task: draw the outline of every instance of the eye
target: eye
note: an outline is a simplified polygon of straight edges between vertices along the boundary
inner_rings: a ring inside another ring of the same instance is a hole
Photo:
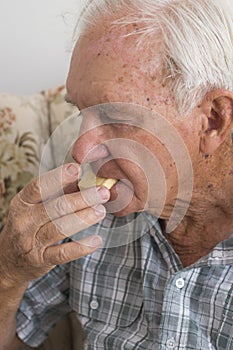
[[[124,112],[119,109],[117,109],[113,106],[103,106],[99,108],[99,115],[102,121],[103,122],[119,123],[123,123],[127,122],[132,121],[133,117],[127,113]]]
[[[108,113],[104,110],[101,110],[100,113],[100,118],[103,123],[115,122],[116,120],[114,117],[113,119],[111,115],[111,118]],[[118,121],[119,123],[119,120]]]

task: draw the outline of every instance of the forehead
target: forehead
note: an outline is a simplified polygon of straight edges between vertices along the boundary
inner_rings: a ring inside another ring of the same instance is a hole
[[[112,27],[105,24],[90,30],[82,37],[78,41],[74,50],[71,62],[70,69],[67,81],[67,88],[70,99],[83,108],[86,107],[85,102],[89,98],[88,105],[109,102],[131,102],[141,104],[141,99],[145,97],[148,99],[158,100],[158,92],[156,88],[161,87],[164,74],[164,68],[162,64],[162,44],[158,37],[153,39],[153,42],[148,40],[138,46],[137,43],[138,36],[137,31],[140,29],[136,25]]]

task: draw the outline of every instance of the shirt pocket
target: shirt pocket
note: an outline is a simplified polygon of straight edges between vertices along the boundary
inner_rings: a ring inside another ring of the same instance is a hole
[[[96,275],[96,271],[89,267],[84,267],[78,264],[77,263],[73,271],[75,278],[72,279],[74,283],[71,288],[70,299],[71,308],[76,311],[79,316],[84,317],[117,327],[129,327],[138,318],[141,312],[143,301],[142,293],[141,274],[137,269],[128,268],[127,266],[121,266],[120,273],[118,265],[111,264],[111,268],[103,265],[101,269],[99,269]]]
[[[223,309],[223,315],[221,324],[219,328],[217,337],[216,342],[216,348],[219,350],[232,350],[233,348],[233,285],[232,287],[225,302]]]

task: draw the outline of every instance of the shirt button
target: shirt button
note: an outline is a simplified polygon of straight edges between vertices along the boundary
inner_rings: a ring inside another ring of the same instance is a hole
[[[222,251],[215,250],[217,251],[213,251],[212,255],[215,260],[218,260],[223,258],[223,254]]]
[[[182,278],[180,278],[176,280],[176,287],[180,289],[182,289],[184,287],[185,283],[184,279]]]
[[[94,310],[98,309],[99,305],[98,301],[96,300],[92,300],[90,303],[90,307],[93,311]]]
[[[176,342],[174,338],[171,338],[167,340],[166,345],[168,349],[175,349],[176,345]]]

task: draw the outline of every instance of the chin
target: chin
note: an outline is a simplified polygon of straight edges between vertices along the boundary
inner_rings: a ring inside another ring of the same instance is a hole
[[[109,203],[105,203],[106,211],[116,217],[121,217],[129,215],[135,213],[145,211],[146,204],[147,202],[146,198],[140,198],[138,197],[138,193],[135,193],[132,187],[127,186],[126,184],[122,182],[118,182],[110,191],[111,195]]]

